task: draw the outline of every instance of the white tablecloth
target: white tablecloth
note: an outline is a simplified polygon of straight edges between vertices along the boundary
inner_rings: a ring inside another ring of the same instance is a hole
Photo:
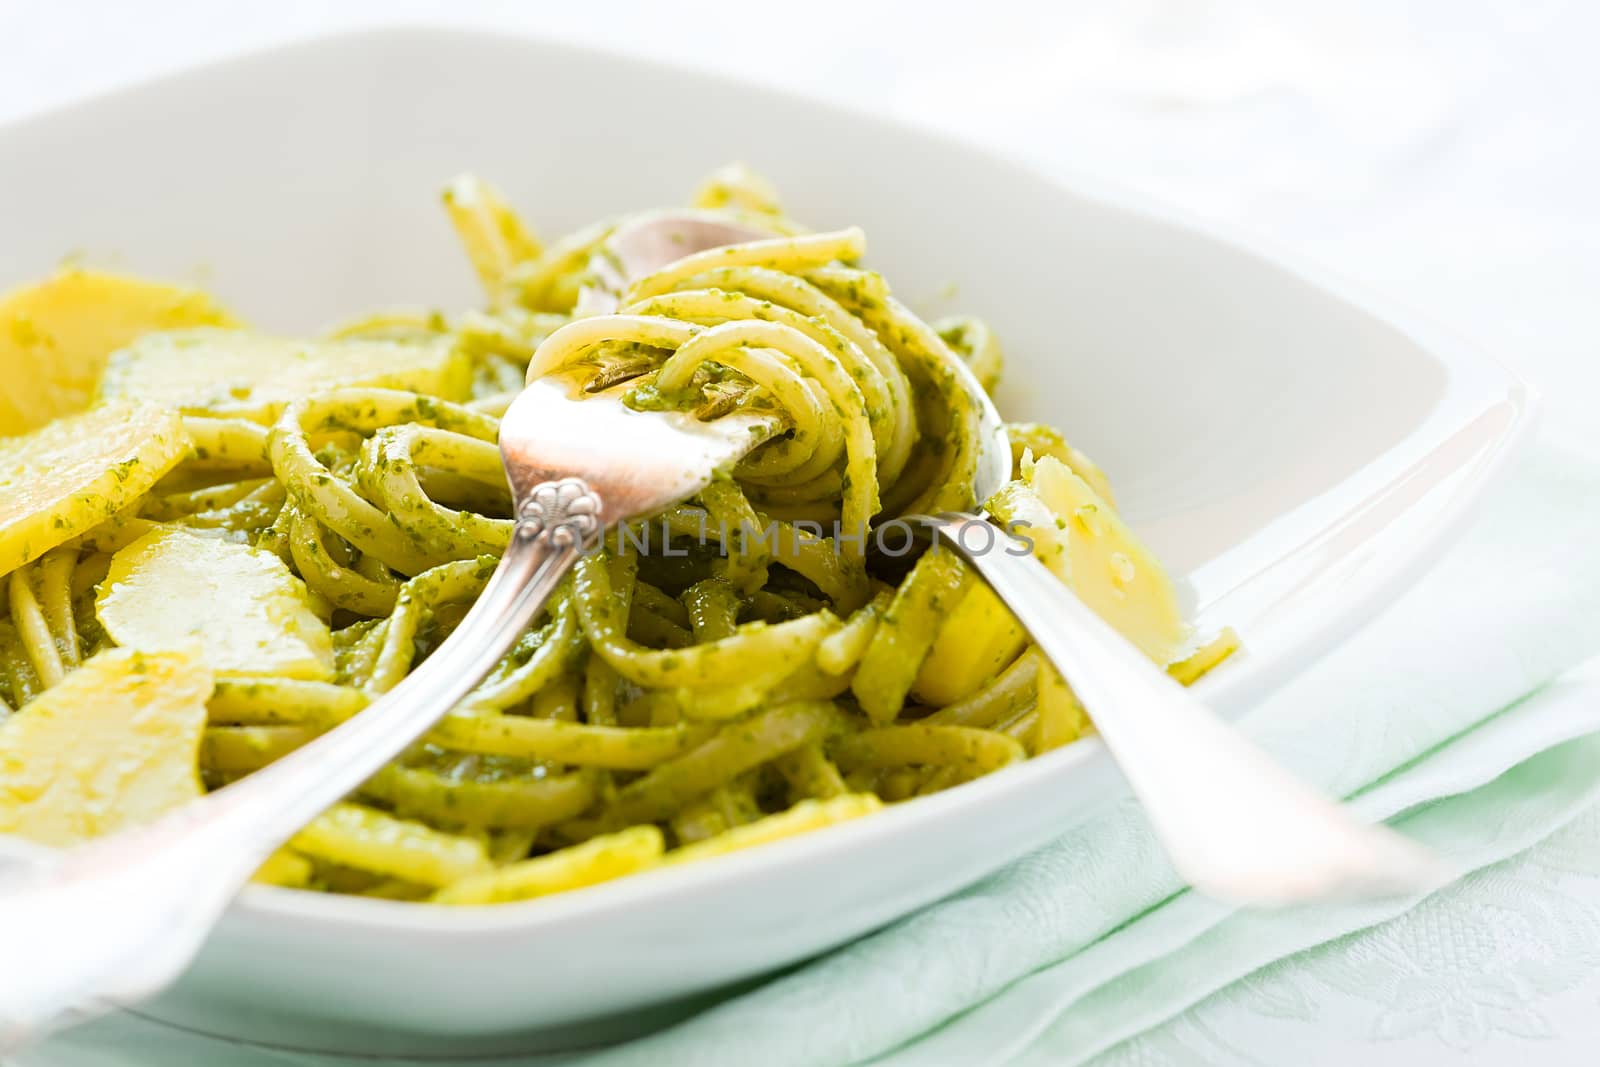
[[[1338,4],[1236,0],[1099,3],[729,3],[452,4],[402,0],[80,3],[63,0],[7,0],[0,8],[0,120],[201,58],[328,28],[420,13],[469,25],[502,26],[632,51],[664,50],[678,60],[863,105],[1030,156],[1056,169],[1087,171],[1269,237],[1360,279],[1479,342],[1546,391],[1545,435],[1600,458],[1600,422],[1591,415],[1600,387],[1600,141],[1592,124],[1600,94],[1600,4],[1486,0],[1351,0]],[[1525,855],[1475,876],[1456,891],[1378,929],[1316,951],[1317,961],[1288,961],[1107,1057],[1113,1064],[1596,1063],[1600,1041],[1600,812],[1592,812]],[[1578,672],[1600,700],[1600,664]]]

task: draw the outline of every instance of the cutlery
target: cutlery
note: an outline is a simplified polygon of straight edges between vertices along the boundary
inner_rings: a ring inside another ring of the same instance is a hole
[[[238,782],[212,793],[147,826],[0,869],[0,946],[15,964],[0,970],[0,1051],[15,1049],[50,1030],[155,995],[184,970],[232,898],[266,858],[316,815],[345,796],[421,736],[485,676],[539,612],[578,556],[608,529],[688,499],[780,427],[768,416],[734,414],[706,423],[682,413],[635,412],[621,402],[628,383],[590,394],[579,377],[561,375],[535,380],[512,402],[501,421],[499,443],[516,510],[511,542],[483,592],[449,639],[396,687],[339,727]],[[1281,904],[1338,895],[1415,892],[1443,883],[1449,874],[1435,858],[1385,827],[1365,825],[1280,769],[1106,624],[1031,556],[965,550],[961,533],[983,515],[955,514],[923,519],[929,530],[964,556],[1006,602],[1075,691],[1149,816],[1181,877],[1205,893],[1246,904]],[[769,235],[698,212],[646,217],[613,233],[579,302],[585,314],[613,310],[625,283],[692,252]],[[976,499],[983,501],[1010,477],[1011,457],[1004,424],[971,372],[958,359],[952,366],[982,414]]]

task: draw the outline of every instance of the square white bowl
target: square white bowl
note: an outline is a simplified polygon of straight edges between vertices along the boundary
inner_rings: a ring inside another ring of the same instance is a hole
[[[435,197],[445,178],[471,168],[501,185],[546,235],[624,210],[681,200],[706,170],[737,157],[775,178],[795,216],[819,226],[863,224],[874,264],[919,309],[970,309],[993,324],[1009,356],[999,400],[1007,417],[1054,422],[1110,472],[1125,512],[1174,568],[1201,630],[1235,625],[1249,651],[1200,684],[1211,701],[1234,713],[1330,648],[1395,595],[1433,558],[1530,422],[1530,394],[1507,372],[1471,350],[1314,271],[1081,181],[1063,182],[959,143],[861,114],[683,70],[532,40],[419,28],[346,34],[218,63],[0,128],[0,287],[43,273],[70,251],[96,264],[203,282],[250,319],[273,331],[313,330],[374,306],[415,303],[457,309],[478,298]],[[955,890],[1098,811],[1117,780],[1101,745],[1090,739],[1003,773],[835,829],[696,866],[656,872],[555,898],[489,909],[443,909],[252,887],[239,898],[186,980],[148,1012],[201,1029],[303,1047],[403,1052],[482,1050],[585,1041],[654,1023],[690,998],[824,951]]]

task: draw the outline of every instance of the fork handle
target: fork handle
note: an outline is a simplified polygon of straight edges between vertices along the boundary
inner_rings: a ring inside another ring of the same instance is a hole
[[[1197,889],[1216,898],[1252,905],[1277,905],[1328,897],[1363,897],[1408,894],[1438,887],[1450,876],[1435,856],[1385,827],[1366,825],[1295,778],[1223,721],[1096,614],[1023,547],[977,515],[956,514],[929,520],[934,532],[974,566],[1029,631],[1035,642],[1073,689],[1145,811],[1180,877]],[[979,536],[963,536],[975,524],[984,527]],[[983,551],[969,550],[965,543],[986,546]]]
[[[586,546],[600,535],[592,510],[575,515],[570,504],[592,494],[584,483],[570,479],[540,486],[524,497],[508,547],[477,601],[447,641],[388,693],[333,730],[248,777],[184,806],[157,821],[0,874],[0,957],[12,962],[0,969],[0,1053],[16,1049],[51,1030],[156,994],[184,970],[229,902],[264,860],[317,814],[355,789],[413,742],[477,685],[536,616]]]

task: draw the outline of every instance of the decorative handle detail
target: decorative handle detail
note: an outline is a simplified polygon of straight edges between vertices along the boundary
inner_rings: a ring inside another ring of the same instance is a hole
[[[519,505],[516,537],[533,540],[548,531],[551,544],[563,547],[588,543],[600,533],[600,497],[580,479],[570,478],[538,485]]]

